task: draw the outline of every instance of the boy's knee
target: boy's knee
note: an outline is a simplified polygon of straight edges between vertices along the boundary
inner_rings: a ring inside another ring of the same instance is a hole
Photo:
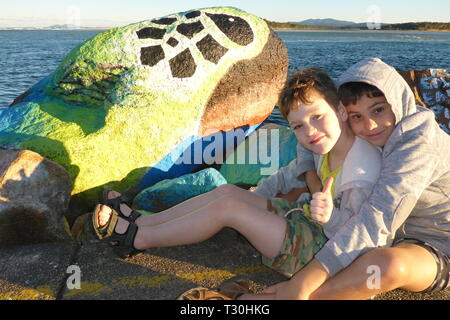
[[[375,249],[366,254],[366,262],[368,267],[373,266],[377,267],[380,271],[381,283],[384,288],[390,290],[401,287],[406,280],[408,276],[408,267],[403,259],[401,254],[398,254],[394,248],[378,248],[380,249]]]
[[[232,194],[228,193],[225,193],[221,195],[221,196],[213,205],[212,209],[218,213],[225,213],[234,212],[234,211],[241,201],[236,197]]]
[[[252,205],[246,202],[240,198],[235,195],[231,194],[225,194],[217,201],[213,204],[212,209],[215,213],[217,218],[225,225],[229,226],[233,226],[236,221],[240,219],[242,215],[249,210]]]
[[[224,184],[217,187],[216,190],[218,192],[222,195],[232,195],[236,193],[239,190],[236,190],[240,188],[232,184]]]

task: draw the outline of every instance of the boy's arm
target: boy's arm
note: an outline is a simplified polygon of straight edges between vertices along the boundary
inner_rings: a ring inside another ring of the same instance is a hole
[[[314,169],[314,159],[312,153],[298,145],[297,148],[297,158],[293,160],[285,167],[280,168],[278,171],[269,177],[261,180],[258,184],[257,188],[254,192],[264,196],[267,198],[274,197],[280,194],[288,194],[291,190],[296,189],[300,196],[306,186],[304,174],[306,172]]]
[[[293,188],[292,190],[285,194],[281,193],[279,193],[275,196],[278,198],[282,198],[287,200],[291,202],[293,202],[297,201],[301,194],[302,194],[309,191],[307,187],[303,187],[305,188]]]
[[[305,173],[305,178],[307,186],[311,194],[318,192],[320,192],[322,189],[322,184],[316,171],[314,170],[310,170]]]
[[[380,176],[368,200],[363,203],[359,211],[346,222],[315,256],[328,272],[330,276],[334,276],[337,272],[346,267],[357,257],[373,248],[386,245],[392,238],[398,228],[405,222],[423,191],[431,182],[431,176],[439,162],[439,148],[431,141],[433,135],[425,133],[419,134],[414,129],[397,139],[397,144],[385,147],[384,154]]]
[[[314,193],[321,192],[322,188],[322,184],[315,170],[310,170],[304,173],[304,179],[306,183],[306,187],[294,188],[287,193],[277,193],[276,197],[285,199],[289,201],[293,202],[297,201],[301,194],[310,192],[309,193],[313,194]]]
[[[298,171],[297,160],[293,159],[286,167],[282,167],[273,174],[267,178],[262,179],[258,184],[257,188],[254,192],[258,194],[262,195],[267,198],[275,197],[279,194],[285,194],[289,193],[292,189],[297,188],[305,188],[306,184],[303,176],[299,170]]]

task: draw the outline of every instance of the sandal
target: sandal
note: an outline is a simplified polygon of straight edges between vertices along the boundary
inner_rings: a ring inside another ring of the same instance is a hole
[[[121,203],[122,204],[126,204],[131,208],[128,204],[123,198],[122,195],[118,197],[111,199],[108,198],[108,196],[109,192],[114,190],[109,189],[105,189],[102,194],[103,204],[108,206],[114,210],[118,213],[120,217],[126,220],[131,223],[135,223],[136,221],[141,215],[139,212],[132,210],[132,211],[129,216],[124,215],[120,208]]]
[[[139,250],[134,247],[134,241],[138,230],[138,226],[134,222],[130,222],[127,229],[125,233],[121,234],[117,233],[115,229],[119,220],[120,214],[113,209],[110,218],[103,228],[98,225],[98,214],[102,205],[100,204],[96,206],[96,207],[92,215],[92,222],[93,228],[98,238],[101,240],[107,241],[109,245],[113,247],[114,252],[121,258],[126,258],[140,253],[145,250]]]
[[[193,288],[181,294],[176,300],[235,300],[244,294],[248,293],[252,293],[250,289],[250,282],[246,280],[240,279],[232,279],[234,278],[224,281],[217,289],[210,289],[202,287]]]
[[[250,290],[251,281],[243,279],[239,277],[235,277],[227,280],[222,283],[218,288],[218,289],[220,293],[229,297],[233,300],[235,300],[244,294],[250,293],[254,293]]]
[[[232,300],[231,298],[221,294],[221,293],[216,290],[206,288],[202,287],[197,287],[184,292],[175,300]]]

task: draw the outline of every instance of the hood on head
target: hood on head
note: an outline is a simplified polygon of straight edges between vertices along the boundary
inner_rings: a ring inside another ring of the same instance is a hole
[[[383,92],[388,102],[391,106],[396,119],[396,124],[405,117],[414,113],[417,112],[417,108],[414,95],[408,84],[404,79],[395,69],[378,58],[367,58],[355,64],[345,71],[339,78],[337,82],[338,88],[345,83],[352,82],[363,82],[374,86]]]

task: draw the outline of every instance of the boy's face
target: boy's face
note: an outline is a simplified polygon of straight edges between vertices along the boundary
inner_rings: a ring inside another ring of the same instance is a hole
[[[390,105],[384,96],[371,98],[364,94],[355,104],[351,104],[346,107],[348,114],[350,126],[354,134],[374,145],[379,147],[383,147],[393,131],[395,127],[395,116]]]
[[[326,154],[333,148],[340,136],[341,132],[340,122],[334,109],[319,95],[315,93],[311,93],[309,100],[313,102],[310,104],[300,104],[298,108],[289,112],[287,119],[296,136],[297,140],[307,149],[317,154]]]

